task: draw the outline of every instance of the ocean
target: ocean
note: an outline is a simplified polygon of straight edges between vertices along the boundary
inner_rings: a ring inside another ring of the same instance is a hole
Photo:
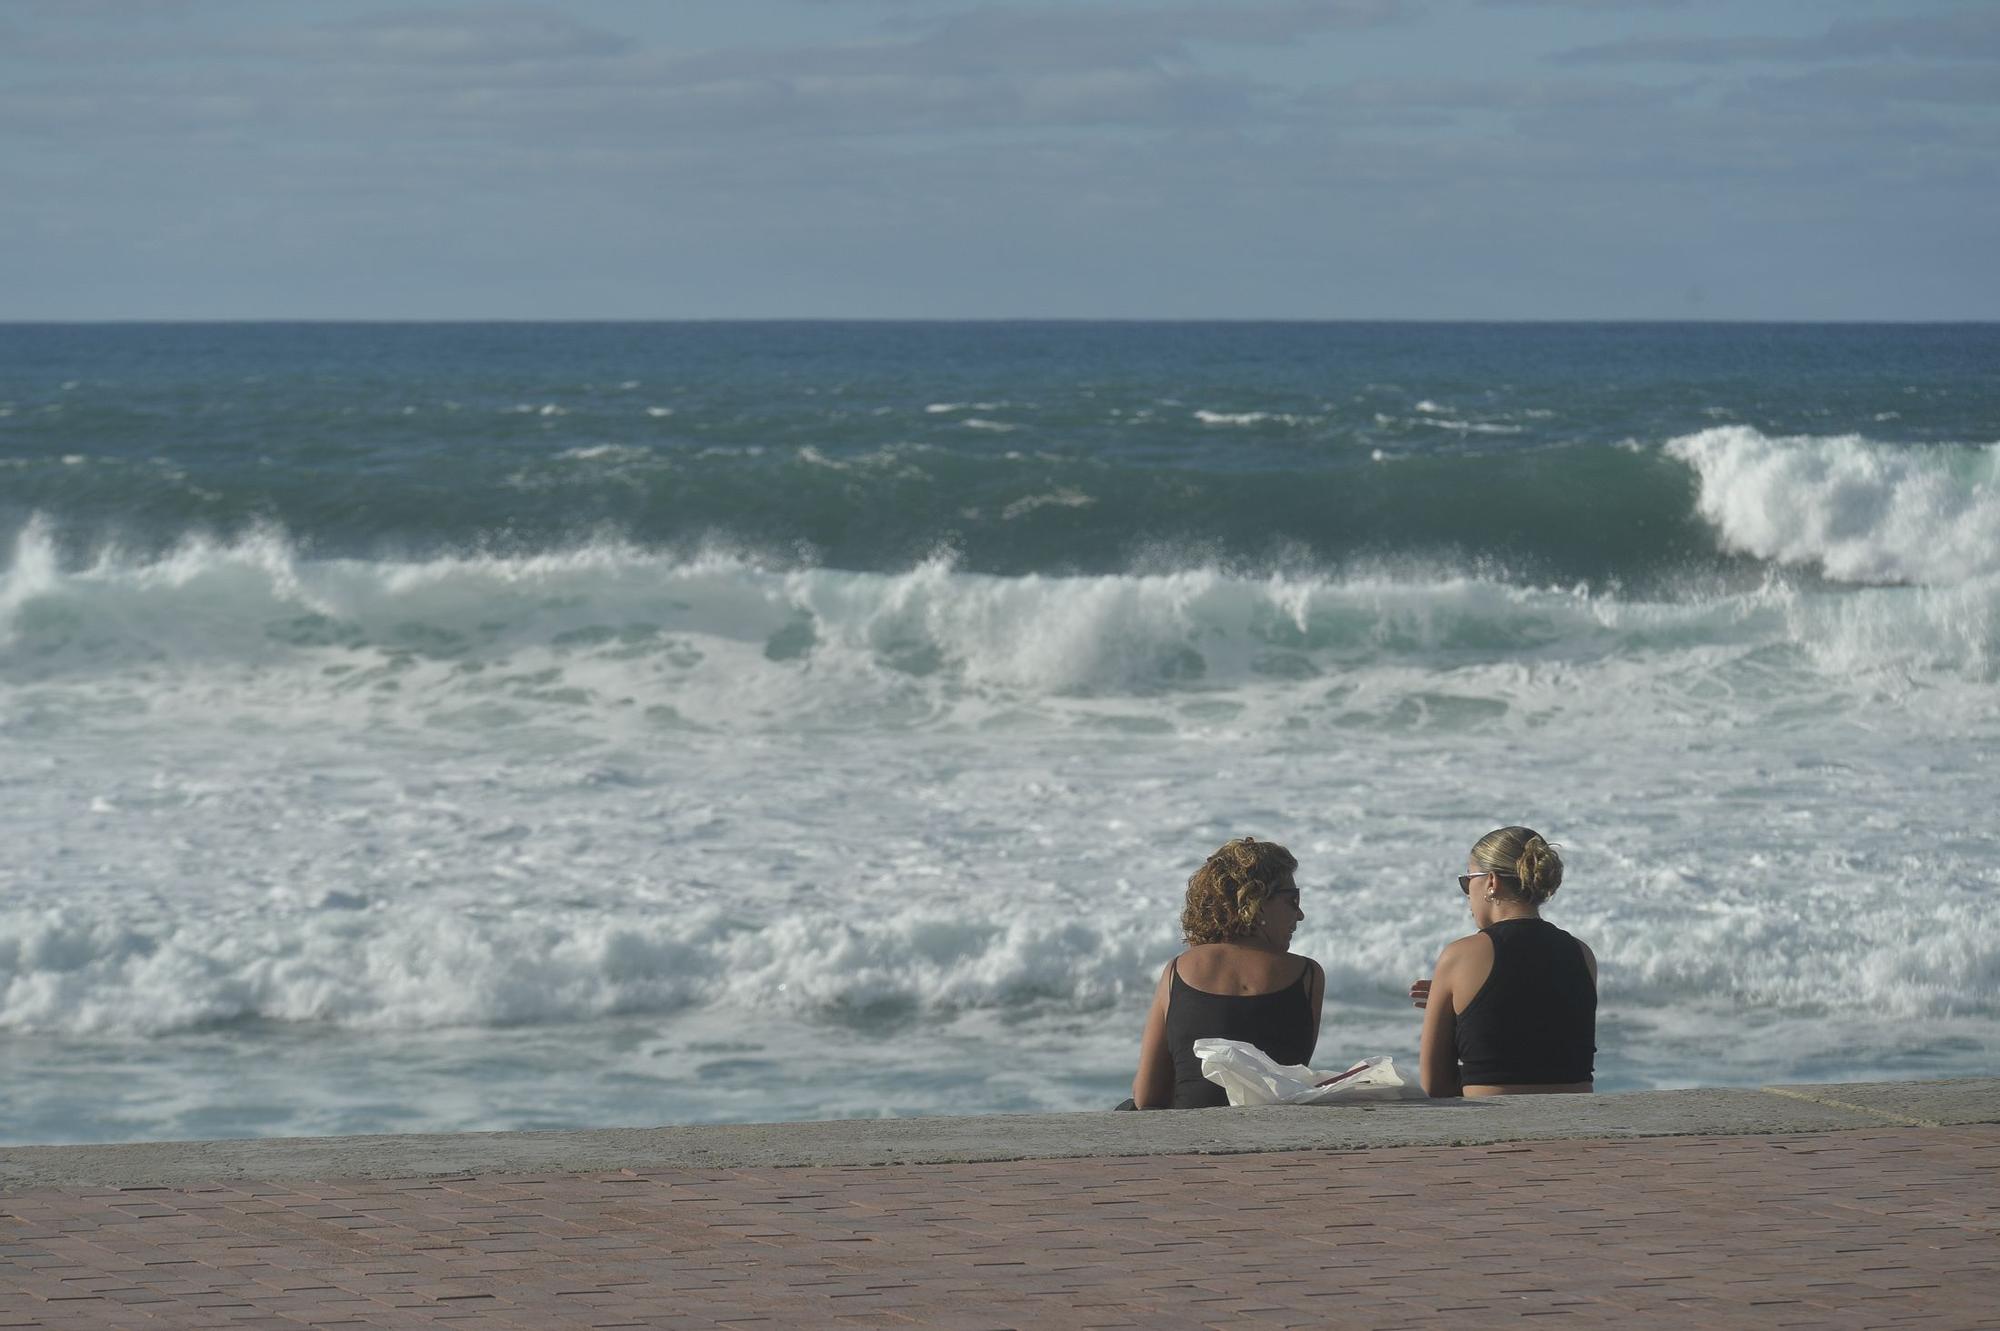
[[[2000,1045],[2000,850],[1988,828],[2000,793],[2000,326],[1560,324],[526,324],[0,325],[0,1058],[0,1140],[6,1143],[560,1127],[1104,1108],[1126,1095],[1151,984],[1175,947],[1185,878],[1219,842],[1244,833],[1284,842],[1300,857],[1305,950],[1329,972],[1319,1065],[1388,1053],[1413,1065],[1419,1024],[1404,991],[1470,922],[1453,876],[1484,831],[1525,822],[1561,845],[1569,872],[1546,915],[1591,943],[1601,963],[1600,1089],[1993,1074]]]

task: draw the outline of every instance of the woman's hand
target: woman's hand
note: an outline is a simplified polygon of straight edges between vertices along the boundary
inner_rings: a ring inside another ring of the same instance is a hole
[[[1421,1009],[1427,1008],[1432,982],[1429,978],[1423,978],[1412,983],[1409,991],[1409,995],[1414,1007]]]

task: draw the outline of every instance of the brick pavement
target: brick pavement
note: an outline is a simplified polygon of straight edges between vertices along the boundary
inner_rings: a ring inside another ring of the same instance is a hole
[[[1521,1320],[1646,1326],[2000,1326],[2000,1124],[1778,1135],[1520,1142],[1466,1147],[865,1167],[693,1170],[25,1192],[0,1197],[0,1327],[94,1328],[923,1326],[947,1328],[1423,1326]]]

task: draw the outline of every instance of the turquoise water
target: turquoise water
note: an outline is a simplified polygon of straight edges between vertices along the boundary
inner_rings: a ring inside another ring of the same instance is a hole
[[[944,550],[967,573],[1107,573],[1160,563],[1327,567],[1359,559],[1486,561],[1518,580],[1647,583],[1741,565],[1741,554],[1691,510],[1695,478],[1657,447],[1675,437],[1731,426],[1772,438],[1859,436],[1882,448],[1949,448],[1988,443],[2000,408],[2000,332],[1991,327],[1603,325],[520,325],[7,326],[0,334],[0,453],[9,464],[0,520],[13,529],[41,511],[74,554],[102,541],[159,551],[198,529],[227,539],[268,523],[317,556],[548,550],[613,535],[653,549],[714,545],[844,570],[895,570]]]

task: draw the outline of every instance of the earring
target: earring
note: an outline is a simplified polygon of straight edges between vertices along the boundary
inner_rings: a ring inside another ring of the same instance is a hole
[[[1497,899],[1497,893],[1490,889],[1486,895],[1486,899],[1490,901]]]

